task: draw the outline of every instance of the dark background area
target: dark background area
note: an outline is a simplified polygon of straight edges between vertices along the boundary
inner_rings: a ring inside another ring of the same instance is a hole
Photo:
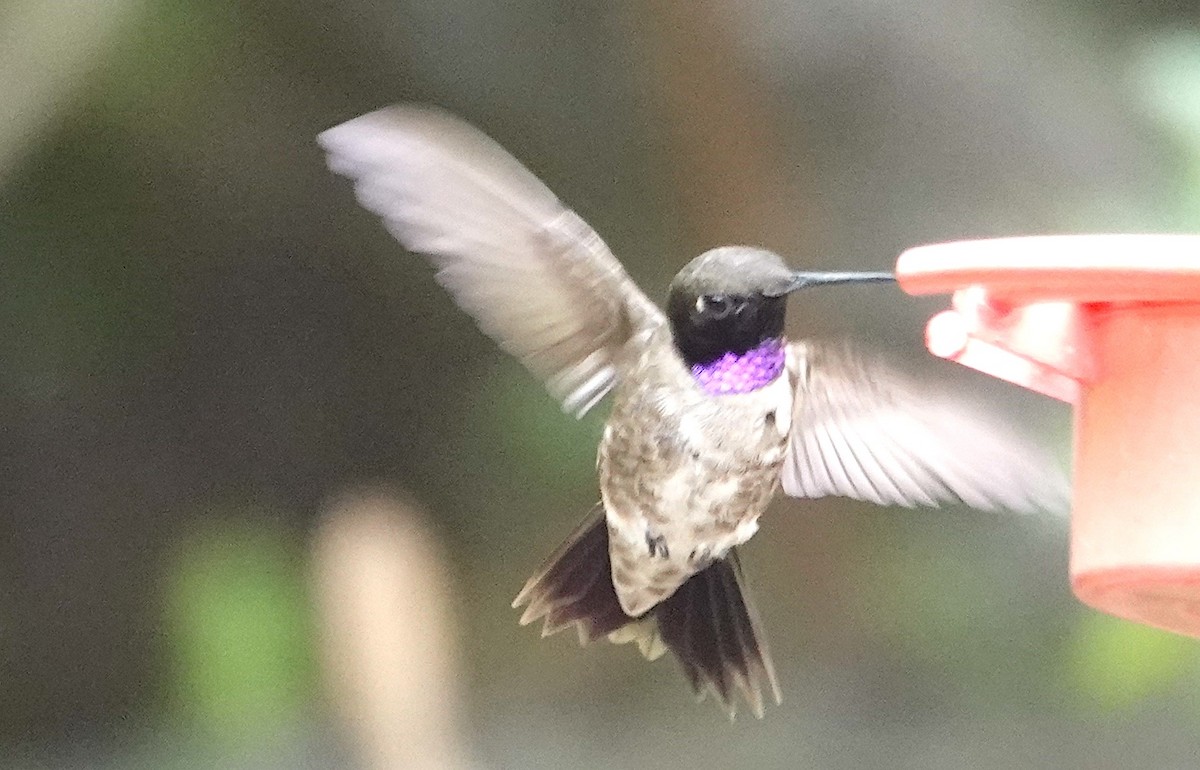
[[[577,424],[449,302],[423,260],[405,253],[327,170],[314,138],[323,129],[381,105],[413,100],[447,107],[494,136],[592,224],[655,299],[686,260],[717,243],[759,243],[808,268],[887,269],[906,246],[957,238],[1077,231],[1194,231],[1200,223],[1200,17],[1192,3],[809,0],[620,3],[518,2],[102,0],[88,5],[0,0],[0,368],[0,767],[377,767],[330,688],[324,646],[339,627],[324,620],[320,541],[345,489],[393,489],[398,520],[416,519],[439,566],[437,599],[454,650],[443,693],[458,705],[447,734],[476,767],[1190,767],[1200,753],[1200,657],[1194,642],[1106,618],[1077,605],[1067,589],[1065,521],[955,511],[895,511],[842,501],[777,501],[745,555],[786,695],[782,706],[730,726],[711,704],[694,705],[672,661],[647,664],[629,647],[578,648],[568,633],[543,641],[507,606],[518,587],[596,498],[593,462],[603,411]],[[861,290],[818,294],[792,302],[792,336],[857,336],[932,379],[946,379],[1069,454],[1069,410],[930,359],[921,346],[924,321],[946,301]]]

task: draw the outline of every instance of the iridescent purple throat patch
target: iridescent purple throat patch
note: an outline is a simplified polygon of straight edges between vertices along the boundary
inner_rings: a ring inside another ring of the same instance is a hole
[[[691,367],[692,375],[703,390],[710,395],[724,395],[748,393],[759,389],[773,382],[781,373],[785,364],[785,353],[781,339],[769,339],[742,354],[727,352],[720,358],[706,364],[696,364]]]

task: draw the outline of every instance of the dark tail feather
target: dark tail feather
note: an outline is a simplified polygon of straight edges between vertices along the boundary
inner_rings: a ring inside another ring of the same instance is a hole
[[[527,584],[513,602],[513,607],[529,604],[519,621],[523,626],[544,617],[543,637],[575,623],[582,643],[606,636],[615,643],[635,641],[646,658],[655,659],[668,648],[679,660],[694,690],[703,698],[710,690],[732,718],[738,693],[757,717],[763,714],[762,682],[767,684],[776,703],[780,703],[780,693],[766,641],[755,610],[745,589],[741,566],[735,551],[688,579],[673,595],[640,618],[631,618],[622,611],[611,578],[607,527],[601,506],[597,505]]]
[[[671,596],[653,610],[662,642],[679,660],[694,690],[702,700],[709,690],[733,718],[736,706],[735,698],[738,693],[754,714],[761,719],[763,712],[762,682],[766,683],[777,705],[782,700],[772,661],[757,613],[747,593],[736,549],[731,549],[727,556],[692,576]]]
[[[574,622],[578,627],[581,642],[585,643],[606,635],[634,622],[621,608],[612,582],[607,529],[601,504],[597,504],[583,521],[545,562],[539,572],[529,579],[513,603],[514,608],[529,603],[520,620],[523,626],[545,617],[542,636],[553,634]]]

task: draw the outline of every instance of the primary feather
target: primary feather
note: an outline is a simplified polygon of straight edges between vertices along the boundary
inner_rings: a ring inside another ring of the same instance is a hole
[[[663,322],[661,311],[643,295],[596,232],[518,162],[485,135],[438,110],[414,107],[390,107],[364,115],[323,132],[319,137],[331,170],[354,180],[357,197],[364,207],[382,217],[389,231],[410,250],[428,255],[438,269],[438,279],[460,306],[475,318],[480,328],[542,379],[568,412],[581,416],[612,388],[616,355],[633,333]]]
[[[810,498],[839,495],[884,505],[913,506],[957,502],[982,510],[1002,509],[1011,511],[1062,510],[1069,493],[1058,462],[1041,447],[959,399],[939,395],[847,346],[803,342],[789,346],[788,365],[795,389],[793,428],[781,476],[783,490],[791,496]]]

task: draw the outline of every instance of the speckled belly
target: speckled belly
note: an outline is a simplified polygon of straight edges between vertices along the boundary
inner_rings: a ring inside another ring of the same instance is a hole
[[[791,395],[785,379],[753,393],[699,400],[674,408],[662,405],[661,394],[646,392],[643,398],[618,399],[601,444],[598,465],[609,530],[614,584],[626,613],[639,615],[668,596],[692,574],[755,534],[759,517],[775,493],[786,443],[786,421],[790,417]]]

